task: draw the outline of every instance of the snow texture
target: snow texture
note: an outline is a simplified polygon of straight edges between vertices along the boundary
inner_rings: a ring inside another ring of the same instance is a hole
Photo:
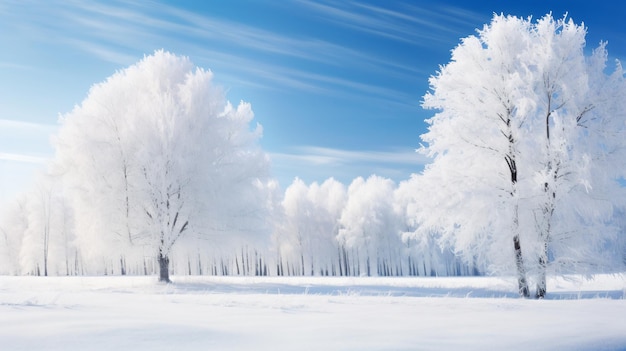
[[[191,277],[173,276],[173,284],[155,284],[155,277],[0,277],[0,338],[3,350],[207,350],[459,350],[626,350],[626,275],[597,275],[589,279],[575,277],[550,279],[547,300],[518,300],[513,278],[313,278]]]

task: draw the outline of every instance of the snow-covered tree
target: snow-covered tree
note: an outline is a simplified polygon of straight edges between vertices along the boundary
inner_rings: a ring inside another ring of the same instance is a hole
[[[410,178],[399,183],[394,192],[394,209],[398,216],[398,226],[403,246],[402,252],[407,254],[402,263],[405,274],[417,276],[440,276],[473,275],[478,274],[484,270],[474,266],[474,262],[464,263],[462,259],[456,256],[449,245],[439,245],[439,233],[426,231],[422,232],[418,230],[420,226],[420,207],[430,205],[429,198],[421,197],[424,193],[422,189],[422,176],[413,173]]]
[[[285,265],[281,260],[288,259],[287,266],[299,268],[294,273],[304,275],[327,275],[335,270],[334,262],[337,257],[338,247],[336,239],[338,232],[338,221],[346,200],[345,186],[332,178],[325,180],[321,185],[315,182],[308,186],[297,177],[292,184],[286,189],[282,205],[284,216],[278,223],[275,239],[279,252],[279,271],[284,271]]]
[[[19,264],[19,272],[23,274],[42,275],[68,275],[76,273],[76,250],[74,241],[73,218],[72,209],[69,205],[63,193],[62,183],[47,174],[40,174],[32,189],[19,198],[12,208],[3,219],[2,228],[7,240],[16,252],[10,255],[19,257],[13,257]]]
[[[160,281],[169,281],[169,262],[173,246],[185,238],[208,238],[227,229],[227,233],[250,230],[249,217],[262,217],[262,202],[253,201],[261,191],[259,184],[267,172],[268,159],[257,144],[262,132],[261,126],[250,127],[253,115],[250,105],[243,102],[234,108],[225,98],[224,92],[212,83],[212,73],[194,66],[188,58],[158,51],[135,64],[118,72],[103,82],[92,87],[87,98],[69,114],[62,116],[62,126],[55,143],[57,152],[54,170],[64,177],[75,200],[77,233],[86,256],[96,260],[120,260],[123,271],[126,254],[141,258],[149,251],[158,261]]]
[[[524,82],[528,80],[523,69],[524,61],[517,58],[529,41],[528,24],[523,20],[506,21],[497,16],[491,26],[487,26],[476,36],[465,38],[459,46],[453,50],[451,63],[442,67],[438,75],[430,79],[431,91],[424,98],[424,107],[442,110],[429,121],[429,132],[421,137],[429,145],[421,150],[436,159],[426,167],[423,179],[424,190],[423,197],[431,200],[422,209],[422,229],[440,231],[444,240],[449,242],[468,259],[478,256],[483,259],[484,253],[478,252],[494,245],[505,248],[514,255],[520,294],[529,295],[521,245],[519,218],[519,192],[520,154],[519,150],[523,135],[520,130],[524,124],[529,103],[524,94]],[[482,243],[493,243],[487,247]]]
[[[399,221],[393,205],[395,185],[392,180],[373,175],[366,180],[358,176],[348,187],[348,196],[346,205],[341,214],[339,222],[340,227],[338,235],[338,241],[353,253],[354,264],[345,268],[357,275],[398,275],[400,269],[397,259],[400,255],[401,244],[398,225]]]
[[[585,206],[598,204],[594,196],[606,193],[607,187],[617,183],[591,176],[615,172],[591,170],[596,166],[607,166],[597,162],[618,139],[599,140],[607,119],[623,120],[625,110],[619,107],[624,98],[619,88],[607,88],[606,83],[612,80],[603,71],[606,57],[603,44],[589,57],[585,57],[585,29],[564,18],[556,21],[550,14],[536,21],[509,16],[495,15],[492,21],[474,36],[467,37],[453,50],[451,61],[430,79],[431,91],[425,95],[423,107],[441,111],[429,120],[429,131],[421,137],[427,144],[421,151],[435,158],[423,173],[422,197],[430,199],[420,210],[420,230],[441,232],[443,241],[450,244],[468,260],[491,266],[492,270],[506,270],[513,264],[517,273],[520,295],[529,296],[526,267],[536,267],[539,273],[537,295],[545,296],[545,273],[550,253],[558,263],[566,259],[565,246],[582,253],[581,240],[601,247],[607,231],[596,228],[611,216],[614,199],[606,199],[604,207],[592,212]],[[557,246],[555,240],[557,233],[568,233],[561,236]],[[577,233],[570,232],[577,225]]]
[[[22,244],[24,234],[28,227],[28,221],[26,209],[27,198],[25,194],[20,194],[12,201],[6,204],[2,210],[0,220],[0,274],[20,274],[21,270],[19,265],[20,259],[20,251]]]
[[[623,144],[623,137],[608,136],[606,132],[622,134],[625,117],[623,84],[614,85],[623,74],[620,67],[611,76],[604,74],[607,56],[604,42],[587,58],[584,53],[586,29],[569,19],[554,20],[550,15],[538,20],[531,33],[533,37],[532,64],[539,79],[533,90],[536,103],[532,111],[533,136],[543,139],[534,143],[542,148],[534,153],[539,164],[535,176],[536,187],[543,190],[535,215],[540,247],[538,258],[537,297],[544,297],[546,292],[546,273],[550,251],[556,254],[559,265],[568,266],[579,261],[589,261],[597,253],[593,246],[603,246],[605,241],[614,230],[608,227],[607,222],[613,215],[613,207],[621,202],[615,195],[621,192],[615,177],[607,178],[604,173],[610,174],[615,165],[602,164],[607,151]],[[615,120],[622,124],[621,128],[609,127]],[[621,97],[613,93],[622,91]]]
[[[321,274],[329,275],[329,271],[334,275],[341,273],[336,271],[342,264],[336,262],[335,258],[339,259],[340,253],[337,238],[340,225],[339,220],[347,200],[347,191],[345,185],[341,183],[333,178],[329,178],[320,185],[313,183],[309,188],[308,196],[318,209],[316,221],[318,233],[313,244],[314,250],[318,252],[315,254]]]

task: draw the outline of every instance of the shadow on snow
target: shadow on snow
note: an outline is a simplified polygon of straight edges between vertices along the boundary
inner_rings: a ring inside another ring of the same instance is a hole
[[[315,283],[291,283],[287,281],[275,282],[258,282],[250,281],[233,283],[207,280],[190,282],[174,280],[167,293],[204,293],[227,294],[231,293],[242,294],[297,295],[346,296],[375,296],[404,297],[439,297],[462,298],[520,298],[514,286],[504,288],[500,286],[492,287],[484,287],[462,286],[457,287],[425,286],[403,286],[381,283],[371,284],[355,283],[351,284]],[[604,290],[574,291],[560,290],[556,292],[548,292],[546,300],[600,299],[626,299],[626,286],[624,289]]]

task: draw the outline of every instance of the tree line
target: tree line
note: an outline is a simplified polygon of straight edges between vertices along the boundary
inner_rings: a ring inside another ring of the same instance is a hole
[[[54,141],[56,154],[45,176],[1,213],[0,273],[46,275],[111,274],[158,274],[161,281],[169,281],[170,273],[228,275],[415,276],[515,274],[521,296],[529,296],[534,281],[536,297],[545,297],[547,272],[590,272],[623,268],[626,258],[623,216],[624,210],[626,91],[621,65],[609,70],[606,43],[587,53],[584,28],[567,18],[555,19],[549,14],[537,20],[495,14],[492,21],[455,47],[450,61],[430,79],[430,90],[423,98],[423,108],[437,110],[429,123],[420,151],[433,158],[424,171],[398,183],[381,177],[356,178],[347,186],[331,178],[321,183],[307,184],[297,178],[284,191],[269,175],[270,160],[257,143],[263,134],[248,103],[232,106],[222,89],[212,84],[212,72],[194,66],[188,59],[160,50],[92,87],[86,99],[61,119],[61,129]]]
[[[230,223],[222,222],[221,227],[195,231],[180,238],[168,253],[167,269],[174,274],[195,275],[356,276],[450,276],[483,274],[487,269],[464,261],[454,253],[452,247],[442,248],[434,235],[415,238],[407,209],[414,197],[404,191],[415,186],[413,179],[396,185],[389,179],[371,175],[368,179],[357,178],[348,187],[331,178],[321,183],[306,184],[298,178],[282,193],[274,181],[259,187],[259,197],[265,196],[264,224],[243,229],[240,220],[248,215],[239,213],[231,216]],[[102,229],[97,239],[92,232],[78,232],[80,211],[69,204],[73,202],[63,194],[65,190],[47,176],[41,178],[35,190],[19,197],[4,212],[0,226],[3,235],[0,270],[1,274],[30,275],[161,275],[160,240],[158,236],[134,237],[132,244],[126,235],[114,231],[114,226]],[[91,216],[83,219],[89,222],[99,221]]]

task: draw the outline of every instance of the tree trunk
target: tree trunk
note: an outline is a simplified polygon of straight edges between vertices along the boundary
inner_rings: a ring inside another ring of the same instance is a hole
[[[126,265],[124,256],[120,256],[120,274],[123,275],[121,276],[126,275]]]
[[[514,245],[517,273],[518,287],[519,295],[526,298],[530,296],[529,291],[528,284],[526,278],[526,274],[523,262],[520,240],[518,235],[515,235],[513,239]]]
[[[159,269],[159,282],[170,283],[171,283],[171,281],[169,277],[169,258],[166,253],[165,255],[162,250],[161,248],[159,251],[158,259]]]
[[[542,227],[540,234],[540,237],[543,245],[538,259],[539,269],[537,280],[537,288],[535,297],[542,300],[545,296],[547,291],[546,276],[548,260],[548,247],[550,240],[552,226],[551,225],[552,218],[555,210],[555,205],[556,191],[552,189],[547,181],[544,186],[544,190],[547,198],[545,207],[543,211],[544,215]],[[559,171],[558,161],[557,166],[553,172],[553,178],[555,185],[557,180]],[[549,161],[548,170],[552,172],[551,167]]]
[[[526,298],[530,296],[528,286],[521,248],[519,233],[519,228],[518,205],[516,202],[513,206],[513,239],[518,285],[518,291],[521,296]],[[508,154],[504,157],[510,172],[512,190],[510,194],[514,202],[515,200],[517,192],[516,186],[518,179],[518,171],[516,162],[515,143],[511,128],[511,120],[509,117],[506,122],[508,132],[509,150]]]
[[[547,252],[548,248],[547,243],[544,243],[543,251],[539,258],[539,275],[537,284],[536,299],[544,299],[547,291],[546,275],[547,267]]]

